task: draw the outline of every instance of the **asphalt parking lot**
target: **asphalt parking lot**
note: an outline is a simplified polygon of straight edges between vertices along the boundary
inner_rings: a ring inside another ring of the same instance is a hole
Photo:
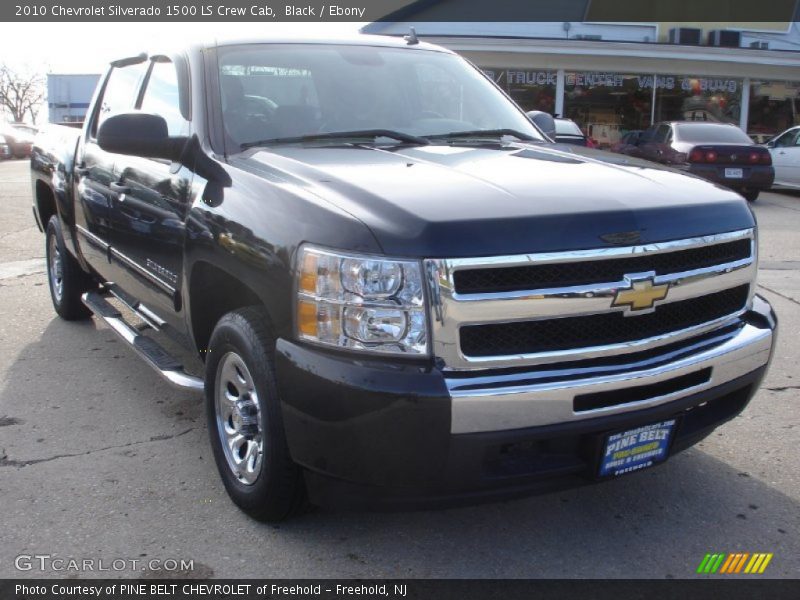
[[[70,324],[55,318],[44,273],[44,239],[32,219],[27,161],[0,162],[0,522],[0,577],[75,576],[76,572],[17,571],[16,556],[41,554],[70,559],[192,559],[194,570],[173,574],[210,577],[276,577],[417,578],[619,577],[690,578],[706,552],[774,552],[766,577],[800,577],[800,194],[765,193],[754,205],[760,224],[760,292],[773,303],[781,322],[778,346],[769,376],[745,412],[699,445],[657,468],[604,484],[516,501],[442,511],[403,513],[350,513],[316,510],[276,527],[258,523],[241,514],[228,499],[216,471],[207,438],[202,397],[174,391],[95,320]],[[112,574],[133,577],[154,575],[137,567]]]

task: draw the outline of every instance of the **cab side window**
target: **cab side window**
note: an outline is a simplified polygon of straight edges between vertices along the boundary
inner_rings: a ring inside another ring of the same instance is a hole
[[[644,131],[643,131],[639,137],[638,142],[641,145],[653,142],[654,140],[656,130],[657,126],[653,125],[648,128]]]
[[[798,145],[800,141],[800,129],[794,129],[785,133],[774,141],[774,147],[785,147]]]
[[[182,115],[180,109],[178,76],[175,66],[170,60],[154,60],[144,93],[140,107],[142,111],[159,115],[166,119],[169,136],[179,136],[187,134],[189,129],[189,123]]]
[[[669,125],[663,124],[658,127],[658,128],[655,134],[653,141],[657,143],[664,143],[668,141],[671,137],[671,130]]]
[[[99,127],[110,115],[133,110],[134,108],[140,83],[145,73],[147,65],[143,62],[131,65],[112,68],[101,96],[98,101],[98,107],[90,131],[91,137],[95,138]]]

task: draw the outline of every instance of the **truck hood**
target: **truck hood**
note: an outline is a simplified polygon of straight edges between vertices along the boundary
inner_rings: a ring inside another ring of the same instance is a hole
[[[514,144],[438,145],[406,147],[344,146],[305,147],[289,146],[251,151],[235,158],[235,165],[272,180],[292,180],[365,223],[387,255],[423,257],[461,257],[601,248],[605,246],[643,244],[706,235],[753,227],[753,217],[744,200],[732,191],[694,177],[631,157],[564,145],[530,145]]]

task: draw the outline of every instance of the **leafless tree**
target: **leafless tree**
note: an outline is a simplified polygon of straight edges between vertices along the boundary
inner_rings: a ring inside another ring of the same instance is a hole
[[[0,67],[0,107],[8,111],[15,122],[22,122],[27,114],[31,121],[35,125],[37,115],[45,93],[44,78],[38,74],[24,74],[16,71],[2,63]]]

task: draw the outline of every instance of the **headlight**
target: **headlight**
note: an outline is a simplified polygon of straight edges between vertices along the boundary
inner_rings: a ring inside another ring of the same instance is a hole
[[[427,355],[427,326],[420,266],[417,261],[395,260],[341,253],[305,246],[298,252],[297,273],[297,304],[296,317],[297,335],[301,339],[336,347],[379,353],[414,355]]]

